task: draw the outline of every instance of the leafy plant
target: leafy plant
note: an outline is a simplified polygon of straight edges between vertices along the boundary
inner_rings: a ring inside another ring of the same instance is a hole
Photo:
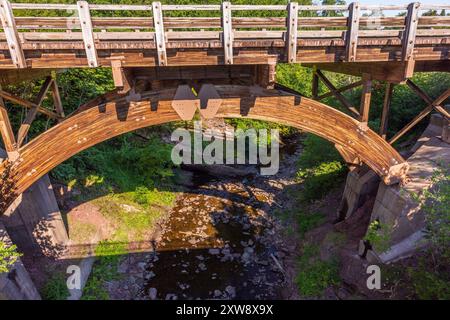
[[[7,272],[9,272],[11,266],[13,266],[20,257],[22,254],[17,252],[17,248],[16,245],[12,244],[8,244],[3,241],[0,240],[0,273]]]
[[[369,224],[367,232],[364,238],[364,240],[368,241],[372,246],[376,250],[380,252],[384,252],[389,249],[391,238],[391,230],[388,225],[380,223],[380,220],[374,220]]]
[[[44,299],[49,300],[65,300],[70,296],[69,291],[67,287],[66,280],[62,273],[56,273],[51,276],[46,283],[43,288],[41,293]]]

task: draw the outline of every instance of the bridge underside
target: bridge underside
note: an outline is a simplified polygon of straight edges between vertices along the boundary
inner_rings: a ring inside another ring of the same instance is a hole
[[[368,165],[388,184],[396,183],[404,179],[409,165],[388,142],[353,118],[319,102],[277,89],[266,89],[259,86],[222,85],[202,84],[198,96],[189,96],[189,92],[193,95],[190,86],[184,85],[165,89],[137,92],[133,89],[125,95],[111,93],[84,106],[75,113],[19,149],[15,161],[3,161],[0,170],[4,182],[8,181],[9,195],[3,201],[8,203],[23,192],[42,176],[70,157],[96,144],[121,134],[145,127],[192,118],[197,108],[205,118],[220,117],[230,118],[241,117],[275,122],[295,127],[318,135],[334,143],[343,155],[352,155]]]

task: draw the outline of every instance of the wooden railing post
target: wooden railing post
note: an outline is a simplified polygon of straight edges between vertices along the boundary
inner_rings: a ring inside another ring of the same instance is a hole
[[[297,48],[298,11],[298,3],[294,2],[290,2],[288,7],[287,28],[286,38],[287,52],[287,60],[290,64],[296,62]]]
[[[405,22],[405,29],[403,33],[402,42],[402,61],[412,60],[412,58],[415,42],[417,28],[418,22],[418,16],[420,5],[420,3],[416,2],[408,5],[408,11],[407,16]]]
[[[78,11],[81,28],[88,64],[91,67],[99,67],[98,60],[97,51],[96,51],[92,24],[89,6],[89,3],[86,1],[78,1],[77,4]]]
[[[222,26],[223,32],[222,37],[223,35],[224,58],[224,64],[233,64],[233,40],[232,25],[231,2],[222,2]]]
[[[361,98],[359,115],[360,113],[360,121],[363,123],[367,124],[369,119],[369,115],[371,99],[372,83],[372,79],[370,74],[365,74],[365,72],[362,76],[363,85]]]
[[[0,0],[0,17],[2,25],[8,45],[11,58],[13,62],[17,68],[25,68],[27,67],[25,58],[15,21],[10,2],[7,0]]]
[[[349,11],[348,22],[347,24],[348,28],[346,34],[346,54],[345,61],[352,62],[356,60],[357,47],[360,16],[360,5],[358,2],[354,2],[349,5]]]
[[[153,17],[155,33],[155,42],[157,50],[158,56],[158,60],[159,66],[167,66],[167,61],[165,33],[163,21],[162,6],[160,2],[152,2]]]

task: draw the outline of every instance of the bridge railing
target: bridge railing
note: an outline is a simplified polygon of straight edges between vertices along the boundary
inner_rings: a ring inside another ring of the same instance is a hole
[[[149,5],[124,5],[90,4],[85,1],[79,1],[75,4],[54,4],[12,3],[6,0],[0,0],[0,14],[3,31],[0,35],[0,50],[7,49],[15,65],[22,68],[27,66],[24,50],[85,50],[89,66],[94,67],[99,66],[98,51],[119,49],[123,50],[152,49],[157,51],[157,63],[162,66],[167,65],[167,49],[180,49],[222,48],[225,64],[233,64],[233,48],[252,47],[284,47],[284,61],[295,63],[299,47],[341,46],[346,48],[341,61],[357,61],[358,46],[401,46],[401,55],[397,58],[403,61],[411,59],[415,45],[438,45],[450,37],[450,16],[424,16],[424,12],[432,10],[450,12],[450,5],[423,5],[416,3],[405,5],[363,5],[355,2],[349,5],[305,6],[292,2],[286,5],[237,5],[227,2],[217,5],[163,5],[156,1]],[[404,13],[404,16],[388,16],[385,12]],[[47,16],[39,16],[43,9]]]

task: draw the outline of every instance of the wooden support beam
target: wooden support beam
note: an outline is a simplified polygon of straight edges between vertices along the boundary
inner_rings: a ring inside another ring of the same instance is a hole
[[[416,36],[418,22],[419,20],[418,14],[419,14],[420,3],[416,2],[408,5],[408,9],[407,16],[405,22],[405,28],[402,39],[402,61],[407,61],[413,59],[413,54]]]
[[[233,35],[232,24],[231,3],[229,2],[223,2],[221,7],[222,9],[222,33],[224,53],[224,64],[233,64]]]
[[[298,20],[298,2],[290,2],[288,6],[287,29],[286,37],[287,37],[286,41],[287,47],[287,61],[290,63],[295,63],[297,54],[297,42]]]
[[[372,80],[370,74],[363,74],[362,80],[363,82],[363,88],[361,96],[360,107],[360,112],[359,110],[360,117],[360,121],[366,124],[367,125],[369,118],[370,107],[372,90]]]
[[[1,97],[14,103],[25,107],[29,109],[30,109],[36,106],[35,102],[31,102],[11,94],[7,92],[0,89],[0,97]],[[53,119],[56,119],[61,118],[56,113],[42,107],[38,107],[38,112],[44,114]]]
[[[51,88],[52,96],[56,112],[59,116],[61,118],[57,120],[60,121],[64,118],[65,118],[65,113],[63,107],[62,101],[61,99],[59,90],[55,75],[52,76],[53,80],[51,86]]]
[[[345,107],[359,117],[359,113],[357,109],[351,105],[348,101],[338,90],[324,75],[320,70],[316,70],[317,75],[333,94]]]
[[[344,92],[362,85],[364,81],[360,80],[342,87],[336,90],[340,93]],[[324,94],[317,97],[317,99],[314,99],[319,101],[331,96],[333,96],[333,94],[332,92],[328,92]]]
[[[35,119],[39,109],[41,105],[45,98],[45,97],[53,82],[52,76],[47,77],[38,94],[34,102],[35,105],[29,110],[24,121],[21,125],[18,132],[17,137],[17,146],[20,148],[27,135],[32,123]]]
[[[409,78],[406,82],[407,85],[417,94],[428,104],[432,104],[434,103],[432,98],[425,93],[422,89],[415,84]],[[442,106],[438,105],[434,105],[435,110],[437,111],[446,117],[449,118],[449,113]]]
[[[27,66],[26,61],[17,29],[15,21],[10,2],[7,0],[0,0],[0,17],[2,25],[3,31],[5,35],[11,57],[13,62],[17,68],[26,68]]]
[[[314,65],[313,70],[312,87],[312,97],[314,100],[318,100],[319,81],[319,78],[316,72],[317,69]],[[332,93],[331,94],[332,96]]]
[[[2,137],[4,144],[5,150],[6,150],[8,154],[16,152],[17,146],[13,131],[10,122],[7,110],[3,100],[4,99],[0,97],[0,133]]]
[[[360,16],[360,5],[358,2],[354,2],[349,5],[349,13],[347,26],[346,39],[346,54],[345,61],[352,62],[356,61],[356,57],[358,40],[358,36]]]
[[[393,144],[395,142],[412,128],[424,118],[433,110],[436,105],[439,105],[447,99],[450,95],[450,88],[449,88],[435,100],[424,109],[409,123],[393,136],[389,141],[390,144]]]
[[[79,17],[82,33],[87,60],[90,67],[99,67],[97,52],[95,45],[92,22],[90,13],[89,4],[87,1],[78,1],[77,5]]]
[[[162,6],[160,2],[152,2],[153,19],[154,25],[155,34],[154,38],[155,44],[157,48],[158,58],[158,66],[167,66],[166,40],[164,26],[163,21]]]
[[[132,85],[131,80],[131,72],[129,69],[125,70],[124,69],[120,60],[112,60],[111,63],[112,69],[112,73],[115,87],[118,88],[118,92],[119,94],[123,94],[129,91],[130,90]]]
[[[384,100],[382,113],[381,118],[380,131],[379,131],[381,138],[382,136],[385,140],[387,135],[388,122],[390,107],[393,92],[394,84],[389,82],[386,84],[386,88]]]

